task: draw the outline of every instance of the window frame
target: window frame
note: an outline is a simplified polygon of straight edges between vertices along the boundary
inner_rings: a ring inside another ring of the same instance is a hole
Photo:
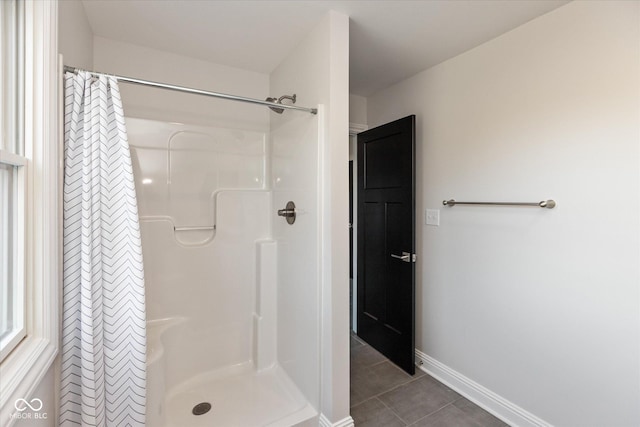
[[[0,82],[0,95],[2,106],[0,118],[2,133],[0,144],[0,164],[9,169],[12,183],[9,204],[3,208],[4,213],[8,213],[11,222],[8,230],[11,237],[7,250],[7,259],[2,261],[9,269],[7,291],[10,297],[7,305],[11,306],[9,322],[13,327],[5,337],[0,336],[0,364],[26,335],[25,312],[25,229],[24,225],[26,192],[25,179],[28,160],[24,155],[24,81],[25,59],[24,55],[25,31],[25,4],[16,0],[3,2],[0,16],[5,30],[2,36],[2,54],[7,56],[2,62],[4,82]]]
[[[60,162],[61,120],[59,113],[62,69],[58,63],[57,44],[57,1],[25,0],[24,45],[24,151],[25,165],[18,167],[24,174],[24,187],[25,319],[26,335],[0,365],[0,425],[11,426],[18,420],[14,416],[16,399],[36,397],[48,399],[54,396],[32,396],[38,385],[49,371],[58,352],[59,344],[59,306],[61,286],[60,249],[60,187],[62,166]],[[6,149],[2,154],[2,159],[17,158],[7,155]],[[56,408],[55,402],[43,402]],[[48,414],[53,419],[56,414]]]
[[[11,211],[10,216],[12,222],[10,227],[11,239],[9,249],[12,266],[10,276],[12,308],[11,314],[12,322],[15,326],[9,335],[0,339],[0,364],[11,353],[26,336],[26,327],[25,292],[26,288],[25,271],[25,203],[26,196],[25,179],[27,167],[27,158],[0,149],[0,165],[4,165],[13,169],[11,203],[7,209]]]

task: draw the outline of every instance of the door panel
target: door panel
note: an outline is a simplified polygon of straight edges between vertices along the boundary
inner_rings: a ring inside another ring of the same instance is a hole
[[[367,145],[365,151],[364,163],[365,179],[365,189],[388,188],[393,188],[401,186],[402,182],[402,177],[395,170],[400,161],[402,155],[401,151],[397,149],[397,142],[394,137],[395,135],[371,141]]]
[[[413,171],[412,146],[403,143],[407,136],[404,132],[396,132],[392,129],[390,133],[384,134],[379,134],[366,143],[366,147],[364,151],[364,170],[365,176],[364,189],[395,189],[404,187],[411,181]],[[359,137],[370,132],[384,130],[379,127],[362,133],[357,136]],[[388,124],[392,125],[397,122]]]
[[[403,204],[397,203],[388,204],[387,215],[387,227],[386,234],[389,257],[388,262],[388,279],[389,283],[387,295],[386,323],[398,333],[411,330],[411,312],[405,308],[411,306],[412,288],[412,268],[407,268],[407,263],[397,258],[392,258],[390,254],[401,255],[407,251],[406,241],[412,237],[407,235],[407,228],[403,222],[412,214]]]
[[[366,315],[371,316],[377,319],[382,316],[385,308],[384,303],[385,284],[384,282],[385,268],[384,235],[377,233],[367,233],[364,237],[365,242],[364,244],[365,250],[361,252],[364,257],[364,263],[370,267],[365,269],[364,282],[367,283],[367,290],[364,294],[364,300],[362,306],[362,310]],[[385,214],[384,209],[384,204],[378,203],[365,203],[364,208],[364,222],[363,227],[366,229],[379,229],[384,227]]]
[[[358,335],[407,372],[414,374],[415,265],[414,261],[415,243],[415,115],[369,130],[358,135],[358,159],[363,159],[358,171]]]

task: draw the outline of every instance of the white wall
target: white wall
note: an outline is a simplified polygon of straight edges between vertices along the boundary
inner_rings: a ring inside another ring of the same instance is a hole
[[[275,95],[298,93],[298,105],[309,106],[324,105],[318,116],[295,112],[287,112],[281,116],[272,115],[271,125],[273,150],[274,236],[278,241],[278,359],[309,400],[332,423],[349,417],[348,359],[348,200],[346,184],[348,176],[348,20],[346,16],[330,12],[271,74],[271,93]],[[299,215],[294,226],[275,216],[275,210],[283,207],[290,199],[296,203]]]
[[[59,16],[58,25],[58,33],[59,53],[64,54],[64,61],[66,65],[87,69],[91,69],[93,65],[93,34],[84,9],[82,2],[78,0],[62,0],[58,2],[58,12]]]
[[[640,213],[639,150],[639,2],[590,1],[570,3],[485,44],[378,93],[368,99],[368,124],[373,127],[410,114],[417,114],[418,201],[417,346],[424,353],[551,424],[559,426],[640,426],[640,391],[639,222]],[[556,209],[442,206],[442,200],[452,198],[460,200],[533,201],[554,198],[558,204]],[[424,208],[441,209],[441,226],[423,226]]]
[[[93,68],[100,71],[165,83],[254,98],[263,99],[268,96],[269,82],[268,75],[217,64],[176,54],[127,43],[120,42],[100,37],[94,37],[94,61]],[[176,122],[250,130],[268,130],[269,110],[260,106],[136,85],[124,83],[120,85],[125,116],[172,122]]]
[[[15,427],[53,427],[58,425],[58,403],[56,398],[58,386],[56,379],[56,366],[58,362],[56,361],[52,367],[47,372],[36,389],[31,396],[24,398],[29,402],[38,397],[42,402],[42,408],[38,411],[32,411],[28,410],[25,412],[26,416],[31,416],[31,418],[22,419],[15,423]],[[34,406],[38,403],[35,401]]]
[[[350,94],[349,97],[349,122],[354,124],[363,125],[367,125],[367,98],[358,95]]]

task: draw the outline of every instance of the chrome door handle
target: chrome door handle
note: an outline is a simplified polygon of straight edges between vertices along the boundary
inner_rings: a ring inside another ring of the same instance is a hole
[[[391,254],[392,259],[393,258],[402,260],[403,262],[407,262],[407,263],[411,262],[411,254],[406,252],[402,252],[402,255]]]

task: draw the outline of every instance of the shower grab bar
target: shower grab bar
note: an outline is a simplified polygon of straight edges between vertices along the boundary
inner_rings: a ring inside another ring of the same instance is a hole
[[[479,205],[502,206],[526,206],[539,207],[543,208],[552,209],[556,206],[556,202],[553,200],[549,200],[537,202],[530,203],[524,202],[462,202],[451,199],[449,200],[444,200],[443,205],[452,207],[456,205]]]
[[[186,231],[207,230],[215,230],[216,226],[214,225],[212,226],[184,226],[178,227],[174,226],[174,231]]]
[[[107,73],[103,73],[95,71],[83,70],[79,68],[63,65],[64,72],[70,72],[85,71],[95,76],[105,76],[112,77],[120,82],[147,86],[188,93],[224,99],[267,106],[281,110],[285,109],[303,111],[312,114],[317,114],[317,108],[310,108],[261,100],[234,95],[226,94],[186,87],[158,82]]]

